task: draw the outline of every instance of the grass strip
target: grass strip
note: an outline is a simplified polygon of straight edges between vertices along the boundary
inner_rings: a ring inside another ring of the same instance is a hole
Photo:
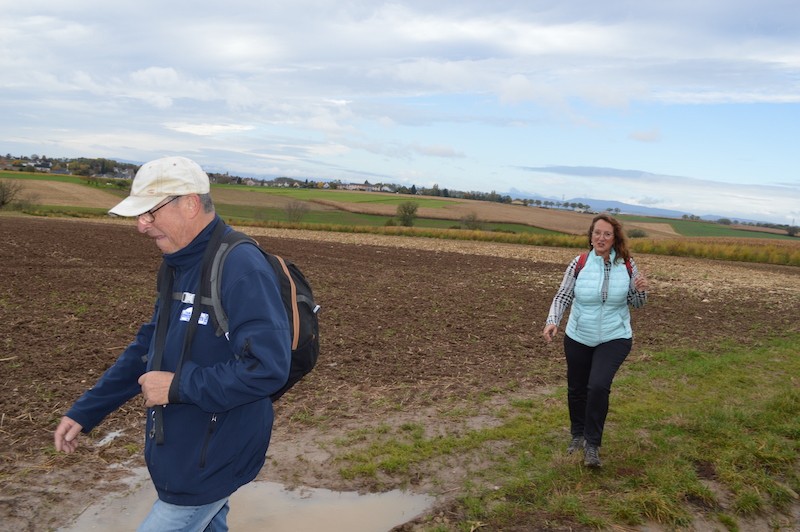
[[[430,471],[432,464],[457,459],[469,472],[458,507],[463,531],[488,522],[490,529],[518,528],[523,523],[536,527],[579,526],[598,527],[639,526],[654,522],[667,527],[690,527],[696,514],[712,515],[721,525],[735,531],[737,519],[751,517],[767,512],[787,512],[800,493],[800,371],[800,335],[763,342],[759,347],[725,346],[712,353],[690,350],[665,351],[625,365],[615,383],[602,456],[606,465],[598,472],[584,467],[579,457],[564,454],[568,437],[564,388],[543,399],[516,401],[497,411],[497,426],[427,436],[421,426],[414,424],[363,430],[341,445],[348,450],[340,458],[342,476],[380,479],[383,475],[412,479],[421,471]],[[477,467],[464,466],[480,455]]]

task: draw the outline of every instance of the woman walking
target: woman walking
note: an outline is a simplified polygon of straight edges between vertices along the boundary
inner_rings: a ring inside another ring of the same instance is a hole
[[[632,348],[632,334],[629,307],[642,307],[647,301],[647,280],[638,269],[629,252],[626,239],[620,222],[606,214],[600,214],[593,219],[588,234],[590,251],[574,258],[567,267],[563,280],[553,299],[543,332],[544,341],[551,342],[558,332],[558,327],[565,312],[572,305],[565,332],[564,348],[567,365],[568,402],[571,430],[571,439],[567,449],[568,454],[584,449],[584,464],[590,467],[602,466],[599,454],[606,417],[608,412],[610,391],[613,378]]]

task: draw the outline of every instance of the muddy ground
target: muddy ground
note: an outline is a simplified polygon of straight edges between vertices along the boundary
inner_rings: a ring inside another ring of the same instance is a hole
[[[318,367],[277,405],[276,429],[262,478],[291,485],[367,491],[402,487],[437,496],[443,505],[436,510],[446,516],[448,499],[460,489],[466,469],[479,466],[479,457],[429,465],[411,475],[345,479],[339,472],[340,441],[354,429],[414,421],[431,433],[454,431],[492,421],[474,408],[476,396],[489,393],[493,398],[484,408],[564,384],[560,345],[544,345],[539,336],[552,297],[573,250],[424,239],[307,232],[247,229],[269,250],[295,260],[308,275],[321,306],[322,354]],[[51,433],[64,411],[114,360],[152,310],[159,255],[153,242],[137,233],[131,223],[0,217],[0,520],[0,529],[20,531],[52,530],[67,523],[103,494],[124,488],[125,465],[139,466],[144,407],[135,399],[105,421],[72,456],[54,454]],[[642,363],[650,352],[681,344],[710,349],[724,339],[751,345],[766,336],[799,329],[800,269],[796,268],[639,255],[638,262],[651,279],[650,305],[634,312],[635,345],[629,364]],[[475,415],[448,417],[448,411],[468,409]],[[109,444],[100,444],[108,435],[117,435]]]

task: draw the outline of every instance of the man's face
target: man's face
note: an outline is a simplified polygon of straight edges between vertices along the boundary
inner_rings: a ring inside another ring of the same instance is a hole
[[[184,203],[188,197],[179,197],[175,198],[168,198],[149,211],[137,217],[137,229],[141,232],[154,239],[162,253],[167,254],[177,252],[191,242],[192,238],[188,237],[188,220],[185,216],[187,207]]]

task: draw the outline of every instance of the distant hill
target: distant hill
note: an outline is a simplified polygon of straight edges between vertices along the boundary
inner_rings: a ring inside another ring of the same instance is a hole
[[[575,198],[566,200],[571,203],[583,203],[591,206],[592,210],[599,212],[605,211],[609,209],[619,209],[620,213],[625,214],[630,214],[672,218],[681,218],[685,215],[689,215],[690,213],[674,210],[647,207],[629,204],[622,202],[610,200],[601,200],[590,198]]]
[[[691,217],[692,213],[675,210],[648,207],[610,200],[604,200],[593,198],[571,198],[563,200],[559,198],[549,197],[533,194],[529,194],[512,188],[510,192],[505,193],[512,197],[523,199],[534,199],[574,203],[581,203],[590,206],[593,211],[600,212],[604,212],[610,209],[618,209],[621,214],[639,215],[656,217],[675,218],[679,219],[686,215]],[[716,215],[707,214],[699,217],[705,220],[714,221],[724,217]]]
[[[572,202],[588,204],[597,212],[601,212],[605,211],[609,208],[613,209],[619,208],[621,214],[628,214],[681,219],[685,215],[692,216],[692,213],[674,210],[653,208],[628,204],[622,202],[601,200],[585,198],[574,198],[566,201]],[[705,214],[698,217],[703,220],[714,222],[724,218],[733,219],[734,217],[711,214]],[[735,217],[736,221],[744,223],[758,223],[758,221],[739,217]]]

